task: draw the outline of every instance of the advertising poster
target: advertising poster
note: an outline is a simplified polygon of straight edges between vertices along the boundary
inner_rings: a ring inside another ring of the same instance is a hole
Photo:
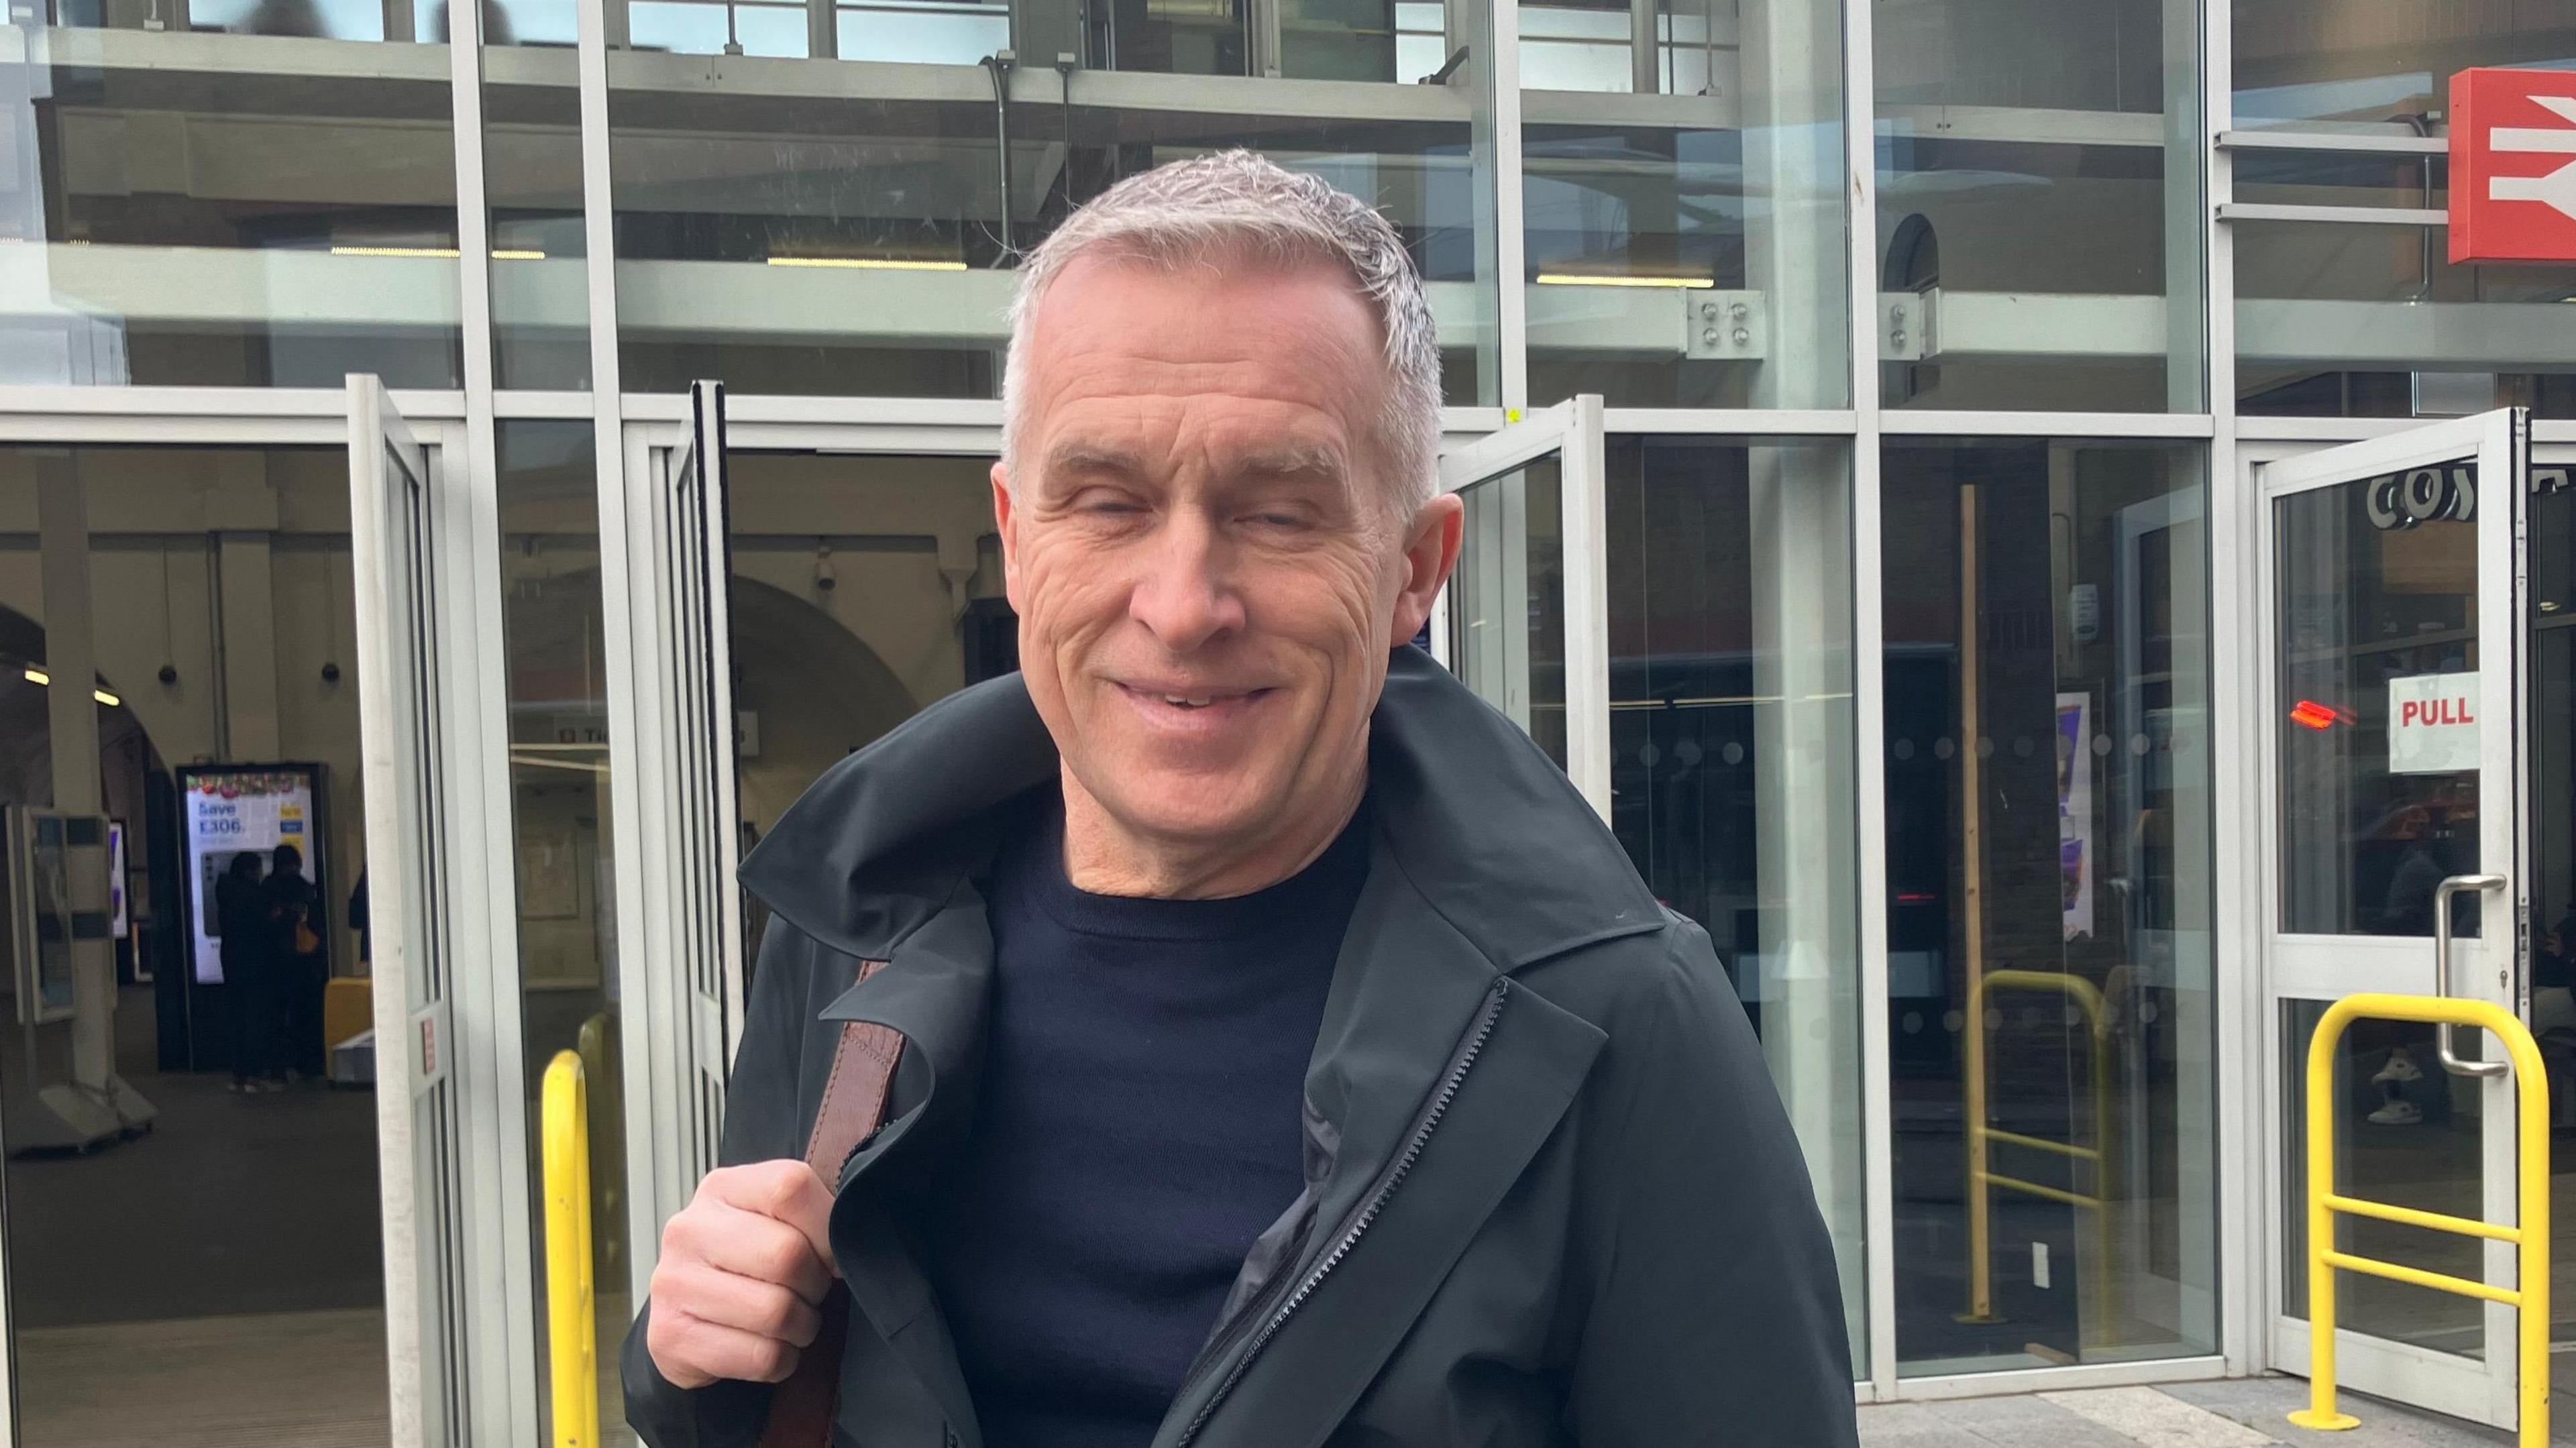
[[[2090,698],[2088,693],[2057,694],[2058,811],[2064,940],[2093,935],[2093,819],[2090,799],[2092,767]]]
[[[128,938],[130,930],[127,895],[128,884],[124,821],[112,819],[109,824],[108,841],[110,872],[110,896],[112,920],[112,938],[120,940]]]
[[[189,893],[188,928],[194,980],[212,986],[223,982],[217,882],[241,854],[260,856],[260,876],[267,875],[272,851],[280,844],[296,844],[302,857],[300,872],[319,886],[318,767],[302,765],[187,767],[179,771],[184,825],[184,875]]]

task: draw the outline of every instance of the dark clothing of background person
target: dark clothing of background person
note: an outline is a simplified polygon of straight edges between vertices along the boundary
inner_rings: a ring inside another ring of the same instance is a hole
[[[309,953],[297,950],[298,924],[304,925],[317,942],[327,942],[328,917],[316,886],[302,874],[299,867],[273,869],[262,888],[269,905],[276,972],[277,1019],[280,1038],[278,1068],[320,1078],[325,1068],[320,1011],[327,972],[327,948],[319,946]]]
[[[256,854],[237,855],[215,882],[216,930],[230,1027],[233,1079],[236,1089],[266,1078],[277,1070],[276,1051],[274,938]]]
[[[1302,1188],[1251,1248],[1153,1440],[1167,1448],[1310,1448],[1327,1444],[1502,1448],[1856,1448],[1853,1378],[1834,1251],[1762,1049],[1702,928],[1660,906],[1600,817],[1530,738],[1419,650],[1398,647],[1370,727],[1366,865],[1302,1081]],[[773,908],[726,1103],[720,1158],[728,1166],[802,1156],[846,1020],[877,1021],[905,1038],[881,1129],[833,1169],[829,1245],[853,1304],[841,1359],[835,1443],[893,1448],[1046,1448],[987,1436],[941,1297],[920,1255],[925,1217],[975,1132],[996,966],[989,890],[1016,802],[1061,780],[1061,760],[1021,678],[1009,675],[952,695],[825,774],[742,867],[742,881]],[[731,1379],[684,1391],[659,1373],[648,1346],[650,1306],[627,1337],[623,1377],[628,1419],[652,1448],[750,1448],[762,1435],[770,1389]]]

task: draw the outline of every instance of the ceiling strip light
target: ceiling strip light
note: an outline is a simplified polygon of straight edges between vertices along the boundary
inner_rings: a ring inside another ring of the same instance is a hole
[[[1540,273],[1535,280],[1541,285],[1683,289],[1709,289],[1715,286],[1713,279],[1699,277],[1557,273]]]
[[[968,269],[963,261],[851,257],[770,256],[766,260],[770,266],[792,267],[960,272]]]

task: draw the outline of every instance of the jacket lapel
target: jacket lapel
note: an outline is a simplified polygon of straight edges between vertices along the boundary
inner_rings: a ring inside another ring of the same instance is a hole
[[[948,1330],[933,1301],[927,1276],[889,1199],[888,1172],[937,1150],[970,1124],[992,966],[992,943],[983,900],[971,887],[962,887],[946,906],[896,946],[886,967],[847,991],[822,1011],[824,1021],[869,1021],[888,1026],[906,1038],[889,1119],[842,1167],[830,1229],[835,1258],[857,1308],[928,1391],[969,1448],[981,1445],[971,1402]]]
[[[1340,1130],[1339,1150],[1322,1193],[1316,1226],[1288,1277],[1232,1335],[1232,1344],[1185,1387],[1157,1438],[1158,1448],[1171,1448],[1204,1416],[1195,1444],[1311,1444],[1325,1437],[1392,1353],[1459,1255],[1562,1117],[1606,1038],[1600,1031],[1526,989],[1506,984],[1488,1036],[1426,1137],[1438,1091],[1457,1066],[1501,979],[1493,963],[1423,899],[1381,842],[1346,940],[1307,1083],[1310,1103]],[[1264,1325],[1329,1260],[1329,1272],[1264,1342]],[[1424,1144],[1397,1181],[1396,1170],[1417,1138]],[[1340,1258],[1332,1256],[1364,1219],[1367,1224]]]

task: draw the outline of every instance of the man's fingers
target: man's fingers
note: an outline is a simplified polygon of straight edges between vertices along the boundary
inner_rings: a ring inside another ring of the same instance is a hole
[[[703,1265],[676,1266],[665,1281],[657,1272],[656,1301],[671,1303],[689,1316],[719,1327],[733,1328],[802,1348],[812,1343],[821,1325],[817,1308],[783,1285],[758,1281]]]
[[[664,1320],[658,1307],[647,1346],[656,1365],[676,1386],[689,1387],[720,1379],[776,1383],[792,1374],[801,1354],[793,1344],[677,1312]]]
[[[818,1259],[828,1266],[833,1263],[828,1224],[834,1201],[833,1191],[810,1166],[800,1159],[781,1159],[711,1172],[702,1189],[730,1207],[779,1220],[806,1237]]]
[[[833,1271],[806,1235],[774,1217],[729,1206],[719,1201],[701,1201],[670,1221],[665,1234],[666,1255],[680,1265],[694,1262],[755,1281],[784,1287],[809,1304],[819,1304],[833,1281]]]

